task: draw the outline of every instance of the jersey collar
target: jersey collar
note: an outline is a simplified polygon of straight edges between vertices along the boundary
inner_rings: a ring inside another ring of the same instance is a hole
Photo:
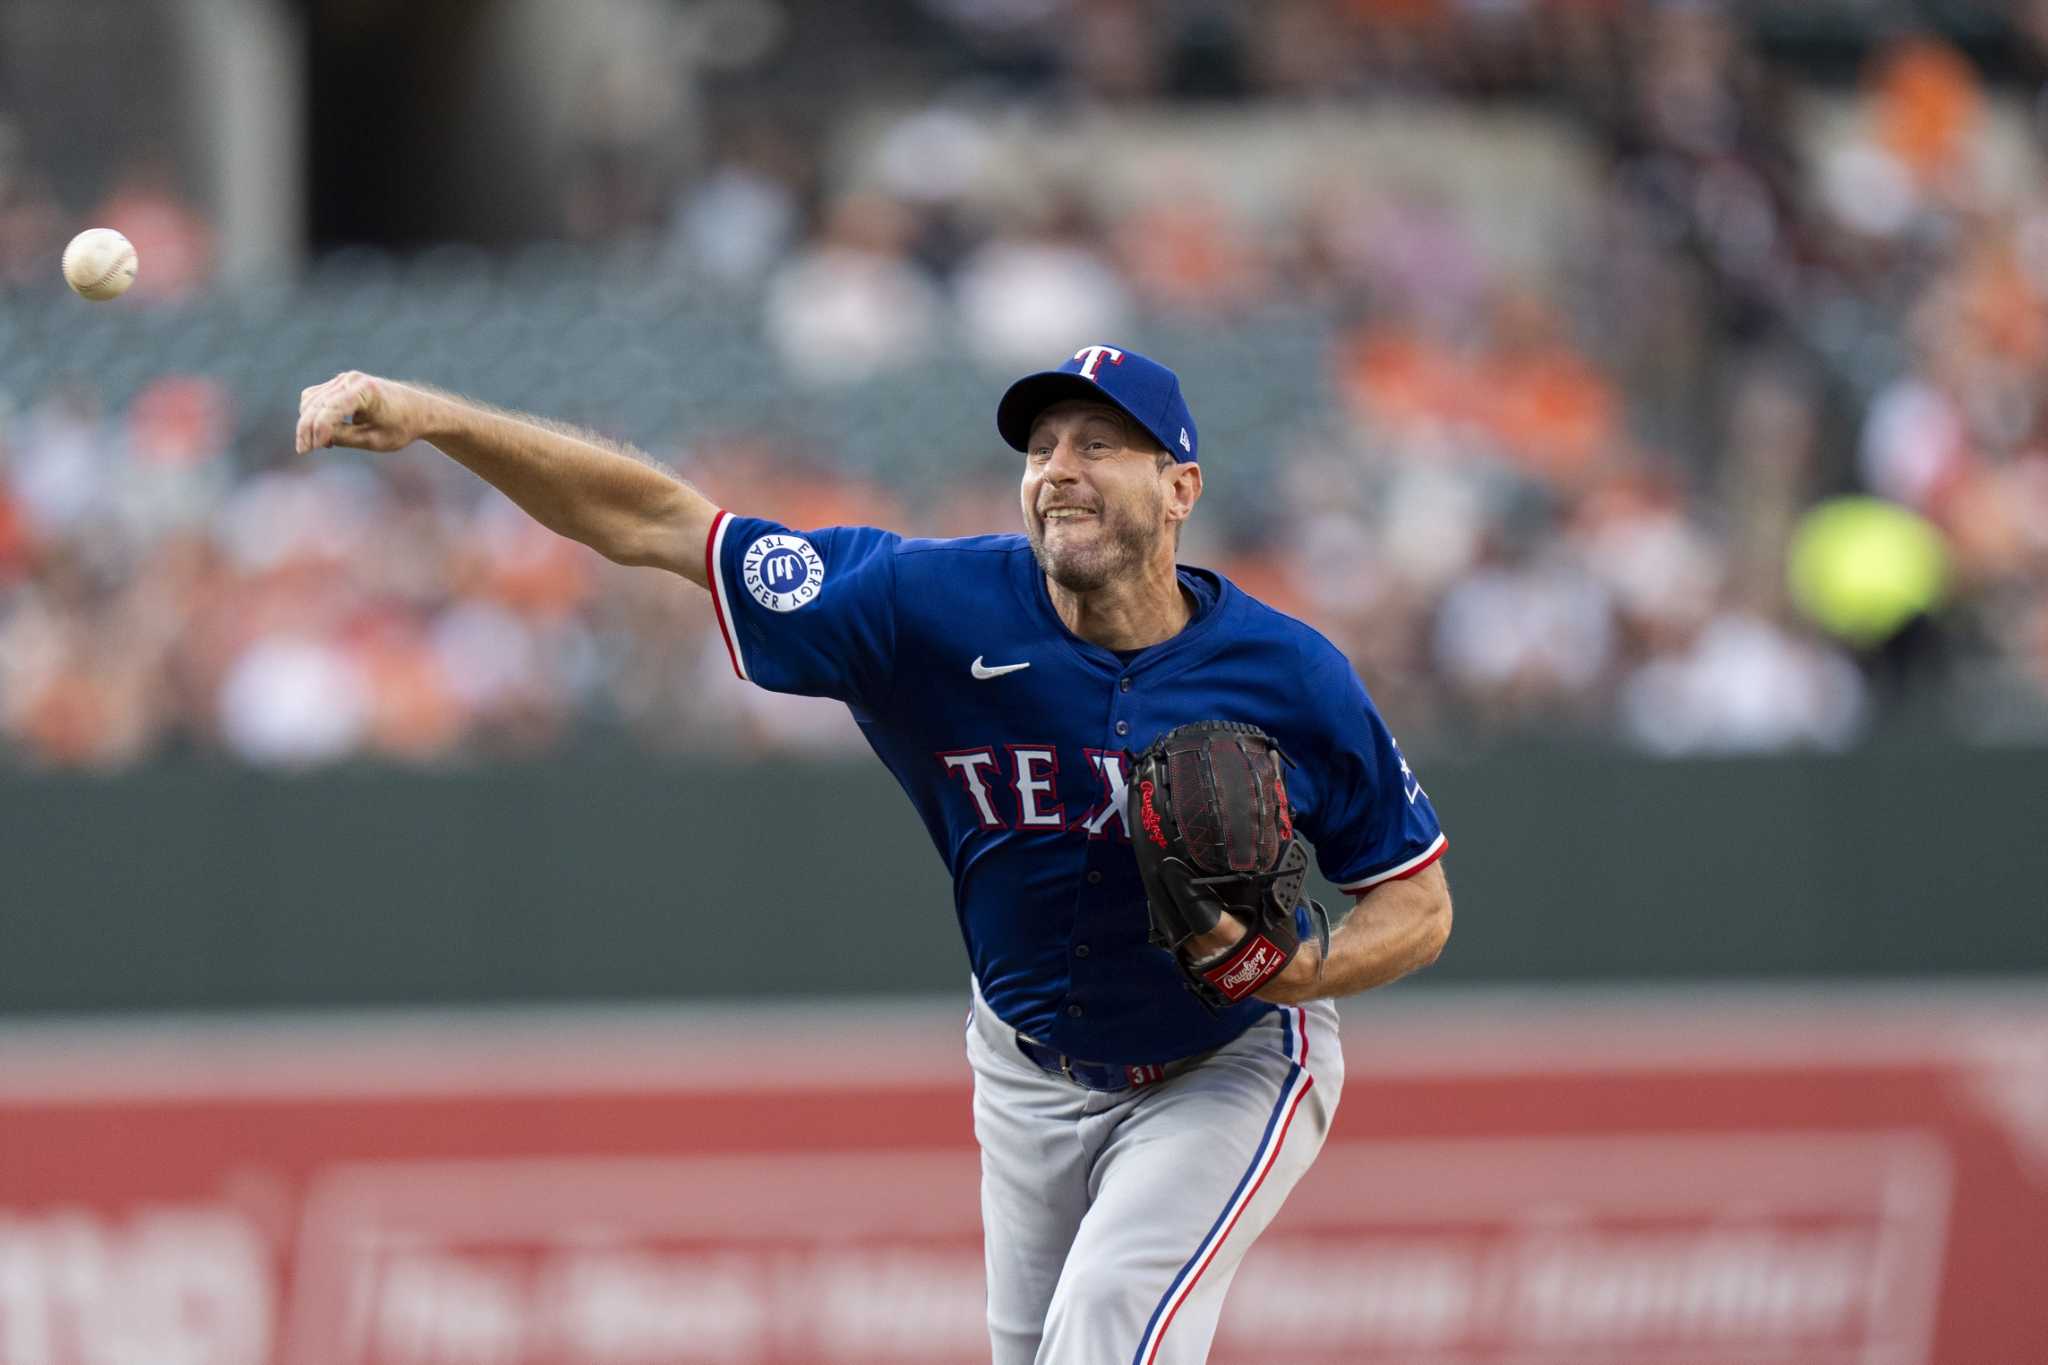
[[[1234,614],[1242,595],[1224,576],[1204,568],[1179,564],[1176,571],[1184,583],[1193,580],[1192,590],[1198,599],[1208,597],[1214,599],[1176,635],[1142,650],[1127,664],[1111,650],[1075,635],[1063,622],[1050,600],[1043,573],[1026,542],[1012,560],[1013,581],[1025,605],[1051,636],[1061,642],[1088,667],[1109,677],[1157,675],[1175,671],[1210,653],[1228,637],[1217,630],[1225,617]]]

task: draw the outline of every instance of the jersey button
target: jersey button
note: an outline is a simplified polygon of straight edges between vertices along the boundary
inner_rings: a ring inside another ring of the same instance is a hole
[[[1085,879],[1088,884],[1093,885],[1100,884],[1103,878],[1102,872],[1098,869],[1091,869],[1086,874]]]
[[[1072,1004],[1067,1007],[1067,1012],[1068,1017],[1077,1019],[1083,1017],[1084,1011],[1081,1005],[1076,1004]]]
[[[1120,691],[1127,693],[1132,689],[1132,679],[1126,675],[1119,680],[1119,685]]]
[[[1077,944],[1074,948],[1074,955],[1078,958],[1084,958],[1088,957],[1091,951],[1089,945],[1085,944]]]
[[[1115,729],[1115,733],[1119,736],[1128,735],[1129,727],[1126,721],[1119,720],[1116,724]]]

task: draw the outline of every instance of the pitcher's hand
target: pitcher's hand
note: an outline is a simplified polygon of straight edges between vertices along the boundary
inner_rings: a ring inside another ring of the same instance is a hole
[[[295,445],[300,455],[321,447],[336,446],[383,452],[395,451],[425,437],[433,406],[441,400],[434,395],[391,380],[349,370],[320,385],[302,390]]]
[[[1255,993],[1258,998],[1277,1004],[1299,1003],[1315,998],[1324,960],[1320,945],[1311,937],[1303,940],[1287,966]],[[1215,930],[1188,940],[1181,948],[1189,959],[1199,962],[1221,957],[1235,947],[1247,932],[1246,925],[1234,915],[1225,910]]]

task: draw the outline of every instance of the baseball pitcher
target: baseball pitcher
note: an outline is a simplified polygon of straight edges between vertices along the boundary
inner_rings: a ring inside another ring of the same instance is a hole
[[[1234,1270],[1323,1144],[1344,1083],[1334,998],[1390,982],[1436,960],[1452,924],[1441,829],[1429,799],[1343,654],[1309,626],[1260,603],[1214,572],[1176,564],[1177,535],[1204,492],[1198,430],[1173,371],[1129,349],[1095,343],[1008,388],[995,414],[999,435],[1020,454],[1023,533],[928,541],[865,527],[798,529],[722,509],[685,483],[599,437],[354,371],[302,392],[298,451],[336,445],[387,452],[425,440],[496,486],[542,523],[620,563],[669,569],[710,592],[734,671],[764,688],[842,700],[915,808],[948,868],[972,975],[967,1047],[981,1149],[989,1330],[996,1365],[1192,1365],[1205,1359]],[[1335,925],[1303,892],[1309,853],[1355,904]]]

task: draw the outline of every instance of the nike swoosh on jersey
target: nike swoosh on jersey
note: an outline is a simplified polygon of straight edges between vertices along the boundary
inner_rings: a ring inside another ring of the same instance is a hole
[[[994,678],[1030,667],[1030,662],[1025,662],[992,667],[984,665],[982,656],[977,656],[971,664],[971,671],[974,678],[984,680]]]

